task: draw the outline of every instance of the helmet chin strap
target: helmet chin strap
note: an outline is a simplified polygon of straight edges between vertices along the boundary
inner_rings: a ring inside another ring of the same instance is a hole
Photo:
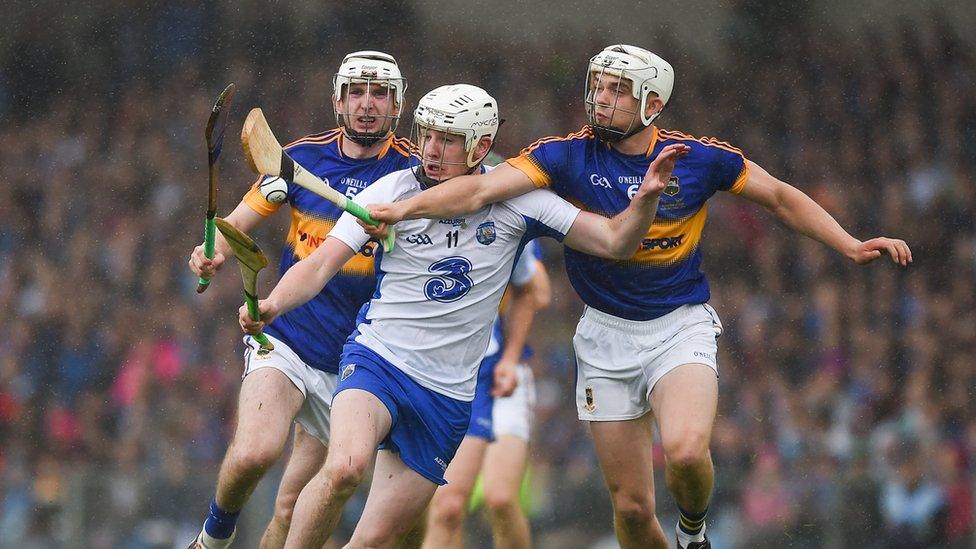
[[[429,177],[423,167],[422,163],[413,170],[414,176],[421,185],[423,190],[425,190],[447,180],[439,180]],[[479,163],[468,169],[468,171],[460,175],[472,175],[476,170],[480,169],[482,162],[479,161]]]
[[[388,131],[382,134],[359,132],[352,130],[345,126],[343,126],[343,133],[345,137],[358,144],[364,147],[369,147],[384,139],[386,139],[390,132]]]
[[[628,138],[638,133],[651,125],[656,118],[663,112],[659,111],[650,117],[646,125],[642,123],[636,124],[633,128],[626,132],[608,126],[600,125],[593,123],[589,124],[595,136],[602,141],[610,143],[615,143]]]

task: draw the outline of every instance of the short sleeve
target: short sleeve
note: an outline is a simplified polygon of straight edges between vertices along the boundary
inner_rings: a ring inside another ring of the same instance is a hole
[[[278,210],[287,200],[277,203],[271,203],[262,195],[259,189],[260,183],[270,176],[261,176],[253,183],[251,187],[241,200],[259,214],[263,216],[269,216]],[[289,184],[289,196],[291,193],[291,184]]]
[[[522,150],[519,155],[506,161],[510,165],[526,174],[537,188],[549,187],[559,176],[568,164],[571,140],[567,138],[548,137],[539,140]]]
[[[519,214],[524,218],[526,225],[526,238],[531,239],[543,236],[549,237],[561,241],[569,231],[580,212],[579,209],[550,191],[538,189],[524,195],[511,199],[508,203]]]
[[[730,146],[726,147],[717,145],[711,145],[712,158],[710,164],[711,175],[717,190],[726,191],[736,194],[742,191],[748,178],[748,165],[742,152]]]
[[[357,222],[356,217],[345,211],[328,234],[330,236],[338,239],[354,250],[358,250],[369,241],[370,237]],[[353,201],[364,207],[370,204],[394,201],[394,190],[398,172],[394,172],[383,177],[356,194]]]

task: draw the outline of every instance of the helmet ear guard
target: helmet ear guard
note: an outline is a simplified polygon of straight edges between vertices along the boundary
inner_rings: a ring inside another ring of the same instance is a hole
[[[673,69],[669,63],[648,50],[634,46],[624,45],[614,45],[608,47],[590,59],[586,76],[584,98],[588,120],[595,134],[602,140],[613,142],[629,137],[647,127],[660,115],[661,110],[649,116],[646,113],[651,97],[653,92],[666,106],[672,93],[674,77]],[[615,111],[619,110],[633,115],[630,125],[624,130],[596,123],[595,114],[597,104],[595,86],[604,75],[616,77],[619,91],[620,82],[625,80],[630,81],[631,95],[638,100],[638,111],[634,112],[617,107],[616,102],[610,106]],[[635,124],[639,114],[640,124]]]
[[[369,146],[383,139],[396,130],[402,110],[407,85],[393,56],[382,52],[365,50],[350,53],[343,60],[333,79],[333,103],[337,126],[341,128],[346,136],[360,145]],[[368,93],[371,85],[378,85],[387,87],[393,95],[392,109],[385,113],[373,113],[369,115],[389,120],[389,126],[376,132],[358,132],[348,126],[346,119],[357,114],[347,111],[339,111],[339,102],[348,105],[348,94],[352,84],[365,84]]]

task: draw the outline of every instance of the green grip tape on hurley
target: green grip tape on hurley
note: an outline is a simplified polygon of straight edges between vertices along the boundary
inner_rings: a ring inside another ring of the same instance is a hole
[[[209,259],[213,259],[215,252],[215,240],[216,226],[213,217],[208,216],[205,221],[204,255]],[[204,291],[210,282],[210,278],[199,277],[198,282],[198,287],[197,292],[200,293]]]
[[[260,320],[260,315],[256,297],[245,292],[245,300],[248,310],[249,315],[252,320]],[[274,346],[263,332],[259,332],[256,334],[252,334],[252,336],[261,346],[263,351],[270,351],[274,349]]]
[[[380,223],[371,217],[366,209],[359,204],[351,200],[346,200],[345,210],[366,223],[375,226],[381,225]],[[394,249],[395,235],[394,229],[389,225],[387,228],[387,234],[382,243],[384,251],[388,253]]]

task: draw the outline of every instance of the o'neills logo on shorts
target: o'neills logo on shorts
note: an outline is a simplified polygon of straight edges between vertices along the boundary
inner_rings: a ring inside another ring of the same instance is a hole
[[[585,389],[585,402],[584,409],[588,412],[593,412],[595,409],[595,405],[594,401],[593,390],[591,386],[587,386]]]

